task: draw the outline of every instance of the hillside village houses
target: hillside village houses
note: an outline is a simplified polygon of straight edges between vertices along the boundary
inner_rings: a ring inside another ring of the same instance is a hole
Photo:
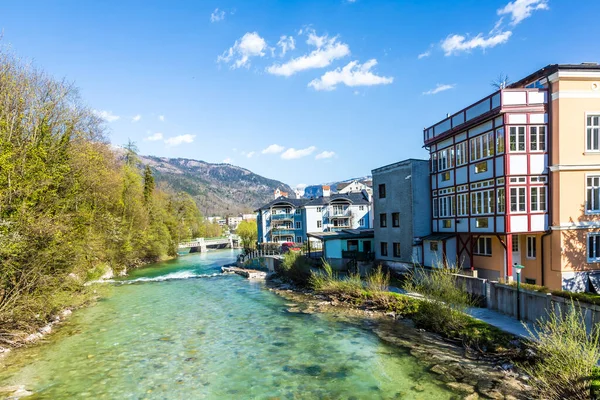
[[[512,84],[481,99],[426,128],[423,133],[424,146],[430,153],[430,160],[407,160],[373,170],[373,212],[366,202],[347,201],[345,205],[363,204],[366,212],[361,222],[369,221],[367,214],[374,216],[374,248],[376,260],[389,265],[418,262],[430,268],[452,263],[477,272],[479,277],[495,280],[516,278],[515,265],[523,265],[522,281],[555,289],[600,292],[600,66],[595,63],[549,65]],[[333,196],[323,196],[327,201],[299,200],[278,199],[259,209],[260,241],[299,239],[306,240],[306,233],[325,231],[334,226],[323,210],[333,211]],[[294,223],[283,226],[301,228],[302,235],[273,235],[272,223],[283,219]],[[321,209],[317,225],[304,222],[305,215],[313,215],[312,207]],[[354,218],[352,228],[371,228],[371,225],[358,224]],[[292,219],[284,219],[292,212],[300,213]],[[429,173],[425,172],[424,162],[429,163]],[[278,214],[279,220],[269,219]]]

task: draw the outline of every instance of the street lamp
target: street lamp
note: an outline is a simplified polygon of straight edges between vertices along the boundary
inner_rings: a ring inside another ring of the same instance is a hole
[[[523,265],[519,265],[515,263],[514,266],[515,271],[517,275],[517,318],[520,322],[521,319],[520,312],[520,291],[521,271],[524,267],[525,268]]]

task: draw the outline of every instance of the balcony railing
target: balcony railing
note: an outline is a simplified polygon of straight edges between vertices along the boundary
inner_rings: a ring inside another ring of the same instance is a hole
[[[288,213],[279,213],[277,214],[273,214],[271,215],[271,219],[276,220],[283,220],[294,219],[294,214]]]
[[[350,208],[344,209],[337,209],[333,208],[330,214],[330,217],[349,217],[351,213],[351,212]]]
[[[292,229],[281,229],[277,230],[273,230],[272,232],[272,236],[293,236],[295,233],[296,232]]]
[[[355,259],[358,261],[373,261],[374,259],[374,253],[372,252],[348,251],[342,251],[342,258],[349,259]]]

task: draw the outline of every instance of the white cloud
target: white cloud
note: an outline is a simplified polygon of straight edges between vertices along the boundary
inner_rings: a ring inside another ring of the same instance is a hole
[[[145,138],[144,141],[155,141],[162,140],[163,138],[163,134],[157,132]]]
[[[328,71],[318,79],[312,81],[307,85],[317,90],[334,90],[338,84],[342,83],[350,87],[361,86],[368,86],[384,84],[391,84],[393,81],[393,77],[387,77],[375,75],[369,70],[377,64],[376,59],[372,59],[360,65],[357,61],[353,61],[342,68],[338,68],[332,71]]]
[[[342,58],[350,54],[350,50],[348,45],[339,41],[337,36],[329,39],[328,35],[319,36],[313,31],[309,31],[307,42],[308,44],[317,48],[308,54],[295,58],[283,64],[273,64],[267,68],[267,73],[288,77],[296,73],[304,70],[327,67],[335,60]]]
[[[423,95],[433,95],[438,93],[441,92],[455,88],[455,84],[437,84],[435,88],[427,91],[423,92]]]
[[[531,16],[533,11],[540,10],[545,10],[549,9],[548,4],[548,0],[516,0],[508,3],[506,6],[497,11],[498,15],[503,15],[510,14],[511,18],[511,23],[513,26],[518,24],[525,19]]]
[[[158,117],[159,121],[164,122],[165,120],[165,116],[163,115],[159,115]]]
[[[431,55],[431,50],[428,50],[418,55],[418,59],[420,59],[428,57]]]
[[[181,135],[165,139],[164,142],[169,146],[175,146],[179,145],[183,143],[191,143],[193,142],[196,135],[184,134],[185,135]]]
[[[297,150],[293,148],[290,148],[281,154],[281,158],[287,160],[296,159],[300,158],[305,157],[311,154],[316,150],[316,146],[311,146],[304,149],[299,149]]]
[[[228,157],[229,158],[224,159],[223,162],[223,163],[227,163],[229,164],[233,161],[232,159]]]
[[[277,144],[271,144],[266,148],[262,150],[262,154],[277,154],[282,152],[282,151],[286,148]]]
[[[284,36],[281,36],[279,42],[278,40],[277,46],[281,47],[281,52],[280,56],[283,57],[288,51],[296,49],[295,48],[295,41],[293,37],[291,36],[287,36],[283,35]]]
[[[107,121],[108,122],[113,122],[120,119],[120,117],[116,115],[114,115],[111,111],[99,110],[93,110],[93,113],[97,116]]]
[[[217,8],[214,10],[215,11],[211,13],[210,20],[212,23],[221,21],[225,19],[225,11],[224,11]]]
[[[508,41],[512,34],[512,31],[500,31],[486,38],[481,33],[471,39],[467,39],[465,36],[456,34],[450,35],[445,39],[442,42],[441,46],[444,51],[446,56],[457,54],[464,51],[468,52],[473,49],[480,48],[484,50],[488,48],[491,48]]]
[[[253,151],[249,152],[246,155],[247,158],[251,158],[257,153]]]
[[[296,189],[301,190],[305,189],[308,185],[304,183],[300,183],[296,185]]]
[[[223,62],[227,63],[232,62],[231,68],[233,69],[243,67],[243,66],[250,67],[249,59],[256,56],[263,57],[267,48],[267,42],[256,32],[248,32],[240,39],[235,41],[234,45],[217,58],[217,62]]]
[[[132,122],[137,122],[141,120],[142,118],[143,117],[139,114],[137,115],[136,115],[132,118]]]
[[[323,151],[315,156],[315,159],[327,159],[331,158],[335,156],[335,152],[331,151]]]

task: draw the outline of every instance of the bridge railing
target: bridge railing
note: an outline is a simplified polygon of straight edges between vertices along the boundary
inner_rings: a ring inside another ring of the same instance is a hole
[[[240,255],[239,260],[242,264],[253,259],[269,256],[276,256],[281,255],[281,251],[271,250],[255,250],[244,255]]]

